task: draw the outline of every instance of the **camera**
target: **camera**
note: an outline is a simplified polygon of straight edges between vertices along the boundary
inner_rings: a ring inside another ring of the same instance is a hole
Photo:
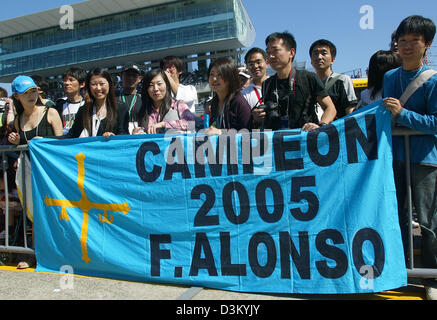
[[[276,103],[272,101],[267,101],[265,104],[257,106],[256,108],[262,110],[266,113],[265,117],[262,121],[261,127],[262,129],[267,128],[275,130],[279,129],[280,121],[281,118],[280,115],[279,105]]]
[[[264,109],[268,115],[268,117],[272,119],[279,118],[280,118],[279,109],[279,105],[276,103],[272,101],[267,101],[264,105]]]

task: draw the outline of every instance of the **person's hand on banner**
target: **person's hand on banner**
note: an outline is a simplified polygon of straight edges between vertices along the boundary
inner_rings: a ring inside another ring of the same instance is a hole
[[[146,134],[145,129],[142,127],[137,127],[133,129],[132,133],[133,135],[142,134]]]
[[[148,134],[156,134],[159,129],[164,129],[165,127],[165,122],[163,121],[161,122],[160,122],[150,126],[149,127],[147,131]]]
[[[320,127],[318,124],[312,123],[305,123],[302,128],[302,131],[309,131],[317,129]]]
[[[104,132],[103,135],[103,137],[108,138],[116,134],[113,133],[111,132]]]
[[[206,134],[207,136],[220,135],[222,134],[222,130],[214,127],[211,127],[206,130]]]
[[[386,108],[388,110],[396,117],[399,116],[403,109],[403,107],[401,104],[400,100],[390,97],[389,98],[385,98],[382,103]]]

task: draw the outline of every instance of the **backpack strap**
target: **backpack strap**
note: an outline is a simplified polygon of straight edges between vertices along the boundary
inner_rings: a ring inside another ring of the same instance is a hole
[[[433,76],[437,73],[437,71],[433,70],[427,70],[423,72],[419,75],[419,76],[412,81],[410,83],[400,98],[401,105],[403,106],[419,87],[420,87]]]
[[[267,93],[271,84],[273,78],[277,76],[276,74],[274,75],[262,82],[261,89],[262,95],[261,99],[263,103],[266,96],[266,92]]]
[[[336,74],[336,75],[329,79],[325,84],[325,89],[327,93],[329,90],[339,78],[340,78],[341,74]]]

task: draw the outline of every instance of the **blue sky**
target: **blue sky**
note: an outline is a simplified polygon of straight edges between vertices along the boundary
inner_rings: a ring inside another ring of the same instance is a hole
[[[405,17],[414,14],[418,14],[430,18],[437,24],[437,0],[332,0],[328,1],[312,0],[273,0],[269,1],[253,0],[242,0],[257,32],[257,36],[253,46],[260,46],[265,49],[264,39],[272,32],[287,30],[295,36],[297,43],[297,52],[296,57],[297,61],[306,61],[310,64],[308,49],[315,40],[324,38],[333,42],[337,48],[337,56],[334,66],[334,70],[341,73],[358,68],[365,69],[372,54],[378,50],[388,50],[391,34]],[[360,8],[366,5],[373,7],[374,20],[373,29],[361,29],[360,21],[366,14],[360,12]],[[437,49],[433,51],[437,54]]]
[[[323,38],[330,40],[337,46],[337,58],[334,65],[335,72],[346,72],[358,68],[365,70],[371,55],[376,51],[382,49],[388,49],[391,35],[403,18],[413,14],[418,14],[430,18],[437,24],[437,0],[332,0],[328,1],[312,0],[242,0],[258,34],[252,46],[265,47],[264,41],[267,35],[273,32],[287,30],[295,36],[297,43],[297,50],[296,61],[309,61],[308,50],[312,42],[318,39]],[[44,0],[40,1],[28,0],[21,0],[18,7],[14,1],[3,1],[0,13],[0,21],[40,11],[56,8],[66,4],[74,4],[82,1]],[[373,11],[373,29],[361,29],[360,22],[371,12],[367,11],[360,13],[360,9],[366,5],[371,7]],[[437,48],[433,48],[435,54],[434,63],[437,64]],[[433,45],[437,45],[437,39]]]

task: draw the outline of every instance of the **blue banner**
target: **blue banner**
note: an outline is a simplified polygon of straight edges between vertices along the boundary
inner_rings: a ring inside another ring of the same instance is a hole
[[[358,293],[383,291],[407,285],[407,278],[397,214],[397,206],[392,166],[390,114],[381,106],[375,104],[363,111],[310,132],[291,130],[271,132],[231,132],[225,135],[208,137],[203,134],[179,134],[101,137],[62,140],[48,139],[34,139],[29,144],[32,166],[35,244],[38,271],[59,272],[67,265],[77,274],[138,281],[180,284],[249,292],[306,293]]]

